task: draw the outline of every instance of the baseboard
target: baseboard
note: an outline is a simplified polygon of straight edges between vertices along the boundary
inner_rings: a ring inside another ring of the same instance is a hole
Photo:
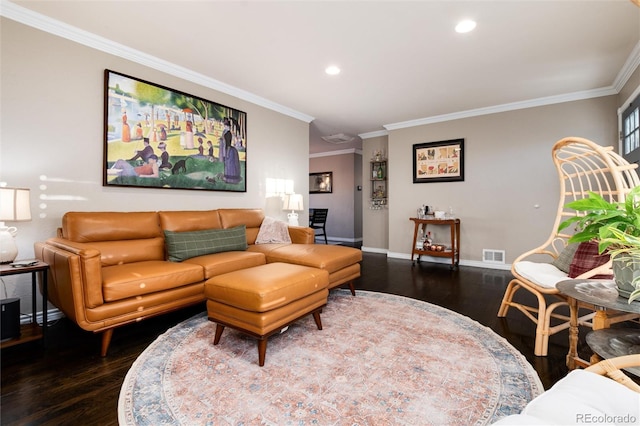
[[[335,237],[327,236],[327,240],[330,241],[341,242],[352,243],[361,242],[363,238],[351,238]],[[315,239],[317,241],[324,241],[324,237],[322,236],[316,236]]]
[[[479,261],[460,259],[459,265],[463,266],[467,266],[488,269],[504,270],[509,271],[511,270],[511,264],[498,264]],[[387,257],[400,259],[411,260],[411,254],[385,251],[373,251],[376,250],[383,250],[381,249],[376,249],[368,248],[366,251],[381,253],[386,253]],[[451,264],[451,259],[446,258],[434,257],[423,255],[421,257],[421,261],[444,264]],[[362,251],[365,251],[364,246]]]
[[[388,250],[386,249],[379,248],[369,247],[362,246],[361,249],[364,252],[368,252],[382,254],[388,254]]]
[[[55,308],[47,310],[47,322],[49,323],[60,319],[64,317],[64,315],[58,308]],[[31,323],[31,314],[25,314],[21,313],[20,317],[20,321],[21,325],[23,325]],[[40,311],[36,313],[36,321],[41,325],[43,321],[43,313],[44,312]]]

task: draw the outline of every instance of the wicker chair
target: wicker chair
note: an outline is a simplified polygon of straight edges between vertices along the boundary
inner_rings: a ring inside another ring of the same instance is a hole
[[[615,357],[602,361],[583,370],[576,368],[546,391],[528,403],[521,413],[510,415],[499,420],[493,425],[543,425],[626,424],[636,424],[640,415],[640,386],[622,371],[623,368],[640,367],[640,354]]]
[[[634,187],[640,185],[640,180],[635,170],[637,165],[631,164],[614,152],[612,147],[603,147],[584,138],[570,137],[557,141],[552,150],[552,157],[557,170],[560,183],[560,194],[557,214],[549,238],[540,246],[517,257],[513,263],[511,270],[514,278],[508,285],[498,312],[498,317],[505,317],[510,307],[517,308],[536,324],[535,356],[547,356],[549,336],[569,328],[569,316],[558,313],[556,309],[567,304],[567,298],[556,289],[557,282],[568,279],[568,275],[550,263],[559,256],[566,246],[571,234],[557,231],[561,222],[580,213],[564,207],[569,202],[587,197],[590,191],[597,193],[610,202],[624,201],[626,194]],[[525,289],[537,297],[537,306],[530,306],[514,301],[514,295],[521,289]],[[585,273],[575,278],[586,279],[602,274],[612,274],[610,262]],[[580,307],[587,308],[589,312],[579,318],[579,324],[591,326],[595,308],[581,303]],[[619,322],[628,319],[628,315],[619,317],[614,315],[610,323]]]
[[[597,374],[608,377],[636,392],[640,393],[640,385],[633,380],[622,371],[622,369],[632,367],[640,367],[640,354],[632,354],[603,360],[586,368],[585,370]]]

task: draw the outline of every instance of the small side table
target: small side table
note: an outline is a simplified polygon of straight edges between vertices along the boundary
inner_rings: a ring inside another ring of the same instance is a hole
[[[43,262],[38,261],[35,265],[23,267],[13,267],[7,264],[0,265],[0,277],[30,273],[32,277],[32,308],[31,323],[27,324],[21,326],[21,336],[0,343],[0,348],[8,347],[21,344],[32,341],[41,339],[44,345],[46,341],[47,315],[47,273],[50,266]],[[37,276],[41,275],[43,312],[42,315],[42,327],[38,326],[36,315],[37,311],[36,303],[37,299]]]
[[[569,351],[567,355],[567,366],[571,370],[577,366],[586,367],[591,363],[578,357],[577,351],[578,335],[578,314],[579,302],[595,306],[596,310],[592,323],[593,330],[608,329],[611,323],[611,319],[615,318],[616,322],[637,318],[640,314],[640,303],[628,303],[627,298],[619,297],[614,280],[580,280],[575,279],[558,282],[556,287],[559,291],[568,296],[570,311],[569,344]],[[599,358],[592,358],[591,362],[595,362]]]
[[[427,255],[437,257],[451,258],[451,264],[450,269],[459,266],[460,252],[460,219],[456,218],[443,219],[427,218],[429,219],[413,218],[409,218],[414,224],[414,232],[411,257],[412,265],[415,265],[414,256],[417,255],[418,264],[422,255]],[[416,249],[416,243],[420,228],[422,227],[425,236],[427,233],[427,225],[444,225],[450,227],[450,238],[451,250],[439,251]]]

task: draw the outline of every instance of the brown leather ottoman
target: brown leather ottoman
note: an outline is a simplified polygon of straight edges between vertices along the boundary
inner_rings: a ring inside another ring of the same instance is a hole
[[[328,293],[328,272],[324,270],[300,265],[280,263],[271,263],[224,274],[209,279],[205,284],[205,296],[207,300],[208,319],[216,323],[214,345],[218,344],[225,327],[228,326],[258,338],[259,365],[263,367],[266,353],[267,339],[270,335],[278,332],[284,327],[311,313],[319,330],[322,329],[320,314],[322,307],[326,305]]]

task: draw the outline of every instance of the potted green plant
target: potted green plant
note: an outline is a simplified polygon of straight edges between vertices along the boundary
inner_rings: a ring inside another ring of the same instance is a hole
[[[583,215],[572,217],[562,222],[559,226],[559,232],[573,224],[577,225],[578,230],[567,242],[576,243],[591,241],[598,241],[598,249],[601,254],[607,252],[613,260],[613,267],[615,280],[621,294],[628,296],[629,303],[640,297],[640,186],[631,189],[624,202],[609,202],[598,194],[590,192],[588,197],[568,203],[567,207],[583,213]]]

